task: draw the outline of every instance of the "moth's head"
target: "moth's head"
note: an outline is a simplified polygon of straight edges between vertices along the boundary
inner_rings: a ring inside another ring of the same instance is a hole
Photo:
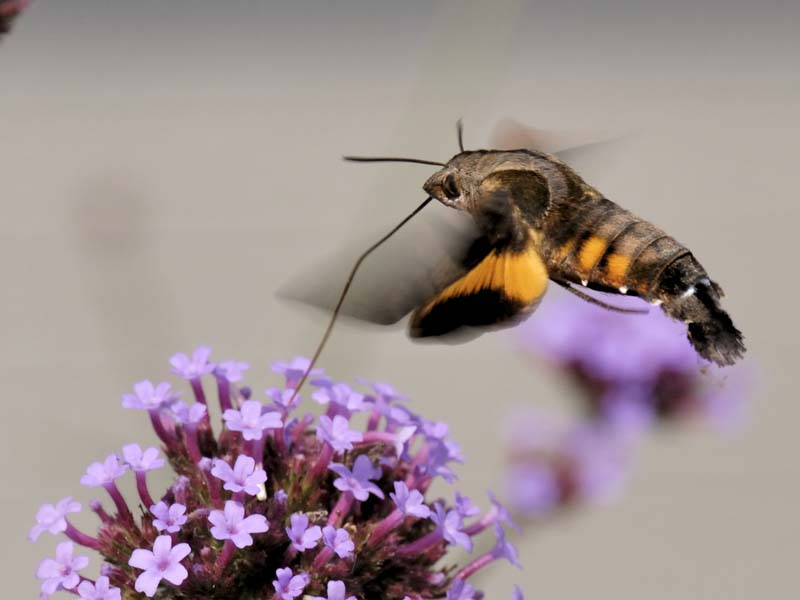
[[[432,175],[424,184],[423,188],[427,194],[447,206],[461,210],[467,210],[473,204],[472,200],[488,167],[483,164],[487,151],[467,151],[456,155],[441,169]]]

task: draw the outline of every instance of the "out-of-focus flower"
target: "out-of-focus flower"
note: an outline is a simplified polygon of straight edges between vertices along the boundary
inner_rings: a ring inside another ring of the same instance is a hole
[[[621,425],[628,433],[643,432],[656,422],[665,420],[698,419],[720,424],[720,415],[726,415],[734,422],[742,406],[741,366],[721,368],[700,358],[687,339],[684,325],[667,317],[661,310],[653,307],[644,315],[623,314],[572,298],[556,299],[543,302],[535,317],[520,327],[520,335],[524,346],[559,368],[580,387],[588,415],[613,425]],[[612,299],[617,306],[639,308],[649,306],[638,298],[621,297]]]
[[[29,0],[0,0],[0,38],[9,32],[14,22],[21,12],[26,8],[29,3]]]
[[[653,309],[646,315],[622,314],[571,298],[546,300],[532,319],[518,329],[522,344],[554,367],[575,385],[580,405],[580,415],[573,423],[557,424],[543,414],[515,415],[510,436],[510,464],[507,475],[507,491],[510,504],[518,513],[531,518],[542,518],[563,507],[613,498],[621,488],[632,462],[636,441],[654,427],[665,422],[698,420],[718,426],[729,426],[740,421],[743,403],[742,367],[720,368],[701,359],[688,341],[684,325],[671,320],[661,310]],[[636,298],[614,297],[615,304],[629,308],[647,306]]]
[[[101,521],[95,537],[77,530],[68,520],[81,506],[69,498],[40,507],[30,536],[33,541],[45,532],[67,535],[53,559],[44,560],[37,571],[45,595],[62,588],[93,600],[117,600],[139,593],[164,599],[263,597],[284,600],[306,597],[334,600],[380,597],[392,600],[483,597],[466,580],[486,566],[504,558],[516,563],[516,551],[506,539],[502,524],[509,522],[504,509],[495,502],[482,514],[467,497],[457,494],[453,502],[425,500],[429,489],[438,477],[452,481],[451,463],[464,461],[443,424],[433,423],[396,404],[402,397],[384,384],[377,384],[367,396],[324,377],[315,377],[313,397],[328,409],[319,419],[310,414],[289,414],[301,408],[290,397],[309,362],[299,358],[273,367],[286,377],[286,388],[274,392],[272,406],[250,399],[249,390],[237,387],[244,369],[238,361],[211,362],[209,348],[201,348],[189,355],[176,355],[171,361],[174,372],[187,381],[197,402],[178,402],[169,384],[140,383],[124,400],[124,406],[147,411],[164,451],[129,443],[122,451],[90,466],[81,481],[86,485],[105,489],[117,510],[109,513],[97,499],[89,504]],[[456,544],[471,551],[474,538],[490,527],[496,528],[496,546],[460,569],[441,561]],[[73,555],[75,543],[98,551],[104,562],[97,582],[81,578],[77,572],[87,566],[88,558]],[[133,471],[140,503],[150,512],[133,511],[117,486],[117,479]],[[210,421],[202,379],[215,381],[224,418],[221,424]],[[169,462],[177,477],[167,489],[154,495],[147,474]],[[355,413],[364,413],[364,419],[350,420]]]

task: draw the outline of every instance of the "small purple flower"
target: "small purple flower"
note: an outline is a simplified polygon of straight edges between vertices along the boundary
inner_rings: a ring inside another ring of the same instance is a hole
[[[95,583],[86,580],[81,582],[77,589],[79,596],[82,600],[121,600],[121,592],[119,588],[111,587],[108,576],[100,576]]]
[[[178,587],[188,576],[188,571],[180,562],[192,552],[190,546],[186,543],[182,543],[172,546],[172,538],[168,535],[159,535],[154,542],[152,551],[145,549],[135,549],[127,564],[143,571],[137,578],[135,582],[135,590],[141,592],[150,598],[154,595],[162,578]]]
[[[367,410],[369,406],[365,401],[364,395],[354,391],[350,386],[344,383],[333,383],[325,379],[312,382],[320,387],[312,393],[312,399],[322,405],[334,405],[341,412],[347,415],[356,412]]]
[[[313,597],[313,600],[356,600],[355,596],[346,596],[346,591],[344,581],[332,580],[327,582],[327,597],[321,597],[317,596]]]
[[[171,371],[184,379],[190,380],[198,378],[214,371],[215,365],[208,360],[211,354],[211,348],[204,346],[200,346],[193,351],[191,358],[182,353],[178,353],[172,356],[169,361],[172,366]]]
[[[44,594],[52,594],[59,589],[72,590],[78,585],[80,578],[78,571],[88,566],[89,560],[87,556],[73,556],[74,544],[70,541],[63,541],[56,546],[55,560],[48,558],[41,561],[36,574],[37,578],[43,580],[41,589]]]
[[[285,412],[289,412],[295,409],[300,403],[302,399],[301,395],[292,388],[285,389],[273,388],[275,387],[265,390],[265,394],[272,400],[276,407]]]
[[[261,440],[264,430],[269,429],[278,429],[283,427],[283,422],[280,413],[276,412],[263,412],[263,405],[259,402],[255,400],[248,400],[244,402],[239,410],[230,409],[225,410],[223,417],[228,428],[233,431],[237,431],[241,432],[245,440]]]
[[[351,492],[358,501],[366,501],[370,493],[382,499],[384,495],[380,488],[370,480],[380,479],[382,472],[380,467],[375,467],[367,456],[362,454],[356,458],[352,471],[342,464],[333,462],[328,468],[340,476],[334,482],[334,486],[342,492]]]
[[[112,483],[126,472],[127,468],[125,464],[121,463],[119,457],[115,454],[110,454],[103,463],[96,462],[91,464],[87,469],[86,474],[81,477],[81,483],[88,487],[98,487],[105,486]]]
[[[122,451],[125,463],[135,472],[145,472],[163,467],[165,463],[164,459],[159,456],[159,450],[153,447],[150,447],[143,451],[141,447],[134,443],[123,446]]]
[[[174,401],[176,397],[171,391],[171,385],[166,382],[159,383],[156,387],[148,379],[134,384],[134,394],[123,394],[123,399],[122,406],[126,408],[150,411],[157,410]]]
[[[310,366],[310,360],[306,358],[297,356],[288,362],[283,361],[279,361],[272,364],[272,371],[276,373],[284,375],[287,388],[295,388]],[[311,370],[309,376],[313,377],[323,374],[323,370],[316,368]]]
[[[223,459],[217,459],[213,461],[212,475],[225,482],[224,489],[231,491],[235,493],[243,491],[248,494],[255,496],[261,491],[261,484],[267,481],[267,474],[263,469],[259,468],[257,470],[255,461],[252,457],[245,455],[239,455],[232,469]]]
[[[349,420],[342,415],[335,415],[332,419],[325,415],[321,415],[319,419],[319,425],[316,431],[317,437],[321,440],[327,443],[338,453],[353,449],[353,443],[357,443],[363,441],[363,436],[360,432],[349,429]]]
[[[461,546],[467,550],[467,552],[472,552],[473,546],[471,537],[463,531],[463,519],[457,510],[445,511],[441,503],[437,502],[433,506],[433,510],[431,517],[441,531],[444,539],[452,544]]]
[[[480,509],[473,503],[469,497],[463,495],[456,491],[455,502],[456,509],[463,518],[468,518],[480,514]]]
[[[322,535],[321,527],[315,526],[309,527],[309,519],[307,515],[303,513],[296,513],[291,515],[290,520],[290,527],[286,527],[286,532],[294,548],[300,552],[316,547]]]
[[[400,480],[394,483],[394,493],[390,493],[390,497],[395,503],[398,509],[406,516],[414,516],[420,518],[428,518],[431,513],[429,508],[424,503],[424,496],[416,489],[410,491],[406,484]]]
[[[492,555],[497,559],[504,558],[508,560],[511,564],[521,569],[522,567],[518,559],[518,553],[516,547],[509,541],[505,538],[505,531],[500,523],[495,523],[495,529],[496,543],[492,551]]]
[[[327,524],[322,530],[323,541],[324,545],[332,550],[340,558],[344,559],[348,558],[353,554],[355,547],[354,543],[350,538],[350,536],[346,529],[341,528],[337,529]]]
[[[522,592],[519,586],[515,585],[513,590],[512,593],[511,600],[524,600]]]
[[[301,595],[304,589],[310,581],[310,577],[305,573],[301,573],[293,576],[292,568],[279,568],[276,572],[277,579],[273,581],[273,585],[276,592],[276,596],[283,600],[291,600]]]
[[[476,594],[476,590],[462,579],[456,577],[446,595],[446,600],[474,600],[477,598]]]
[[[47,531],[54,535],[64,532],[67,528],[66,514],[75,513],[81,511],[81,504],[72,500],[72,497],[67,497],[57,502],[55,506],[49,503],[41,506],[37,512],[35,518],[37,522],[30,531],[29,536],[29,541],[36,541],[43,532]]]
[[[218,363],[214,372],[216,376],[224,378],[231,383],[236,383],[242,380],[244,375],[244,372],[250,368],[249,364],[245,362],[241,362],[233,360],[229,360]]]
[[[231,540],[237,548],[245,548],[253,543],[252,533],[265,533],[269,528],[266,518],[262,515],[251,515],[244,518],[244,507],[238,502],[229,500],[225,502],[224,511],[214,510],[210,512],[208,519],[213,526],[210,530],[212,535],[219,540]]]
[[[620,489],[627,475],[629,455],[629,451],[624,442],[614,435],[614,433],[602,427],[585,426],[577,429],[566,438],[564,453],[570,458],[575,472],[574,477],[580,496],[591,500],[602,501],[613,498]]]
[[[176,422],[183,425],[194,425],[198,424],[206,418],[207,414],[207,406],[201,403],[195,402],[190,405],[182,401],[175,401],[170,407],[172,414]]]
[[[182,525],[187,522],[186,511],[186,507],[178,502],[168,506],[164,501],[161,501],[150,507],[150,511],[154,516],[153,525],[159,532],[164,531],[171,533],[175,533],[179,531]]]

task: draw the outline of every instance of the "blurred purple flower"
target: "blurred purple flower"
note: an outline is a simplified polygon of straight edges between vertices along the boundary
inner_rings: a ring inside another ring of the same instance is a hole
[[[83,600],[121,600],[121,589],[110,586],[110,579],[106,576],[99,576],[95,583],[85,580],[80,583],[77,589],[79,597]]]

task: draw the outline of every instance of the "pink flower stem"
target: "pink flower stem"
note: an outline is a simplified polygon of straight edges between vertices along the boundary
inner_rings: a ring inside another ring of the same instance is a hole
[[[463,529],[464,532],[471,536],[477,535],[491,525],[497,520],[498,510],[493,506],[480,520]]]
[[[109,514],[105,510],[100,502],[96,500],[92,500],[90,503],[90,507],[93,512],[97,515],[101,522],[105,524],[109,524],[113,522],[113,520]]]
[[[335,527],[338,527],[342,520],[349,512],[354,500],[354,498],[351,492],[344,492],[339,498],[339,499],[329,515],[328,524]]]
[[[464,580],[495,560],[497,558],[490,552],[477,558],[467,565],[459,572],[455,576],[456,578]]]
[[[220,509],[223,507],[223,503],[220,485],[221,482],[208,471],[204,472],[209,491],[209,495],[212,503],[215,508]]]
[[[415,541],[398,547],[396,553],[402,556],[407,556],[422,553],[443,540],[443,533],[438,527],[437,529],[422,537]]]
[[[170,435],[165,428],[163,422],[159,409],[151,409],[149,412],[150,417],[153,428],[156,434],[163,443],[169,447],[174,440],[172,435]]]
[[[305,415],[301,420],[294,429],[292,436],[292,443],[294,444],[298,443],[305,434],[309,426],[313,423],[314,419],[313,415]]]
[[[261,438],[257,440],[251,440],[246,442],[245,452],[255,460],[257,468],[261,466],[263,462],[264,450],[266,439],[266,434],[263,434]]]
[[[231,393],[230,382],[223,376],[217,376],[218,397],[221,409],[223,412],[228,409],[232,409],[231,398]]]
[[[196,377],[190,380],[190,383],[197,402],[206,405],[206,400],[205,395],[200,378]]]
[[[81,545],[100,552],[102,546],[99,540],[81,532],[74,527],[68,520],[67,523],[67,527],[64,534],[73,541]]]
[[[216,568],[218,573],[222,573],[232,557],[235,550],[234,542],[229,539],[224,542],[222,551],[218,554],[216,562]]]
[[[319,572],[322,568],[333,556],[334,552],[331,548],[326,546],[319,552],[314,561],[312,565],[312,572]]]
[[[404,514],[398,509],[396,509],[376,525],[368,539],[367,546],[372,547],[389,533],[399,526],[404,521]]]
[[[197,425],[188,423],[183,427],[184,435],[184,440],[187,452],[190,458],[195,464],[199,464],[202,457],[199,447],[197,431]]]
[[[135,475],[137,490],[142,501],[145,507],[149,509],[155,503],[149,492],[146,481],[146,471],[137,471]]]
[[[312,481],[322,476],[326,470],[334,453],[334,449],[329,444],[325,443],[323,445],[317,460],[310,472],[310,478]]]
[[[373,431],[377,429],[380,421],[381,416],[380,413],[373,411],[368,421],[367,430],[369,431]]]
[[[127,504],[116,485],[114,481],[112,481],[107,483],[103,486],[111,497],[118,511],[119,517],[129,522],[133,522],[133,517]]]

